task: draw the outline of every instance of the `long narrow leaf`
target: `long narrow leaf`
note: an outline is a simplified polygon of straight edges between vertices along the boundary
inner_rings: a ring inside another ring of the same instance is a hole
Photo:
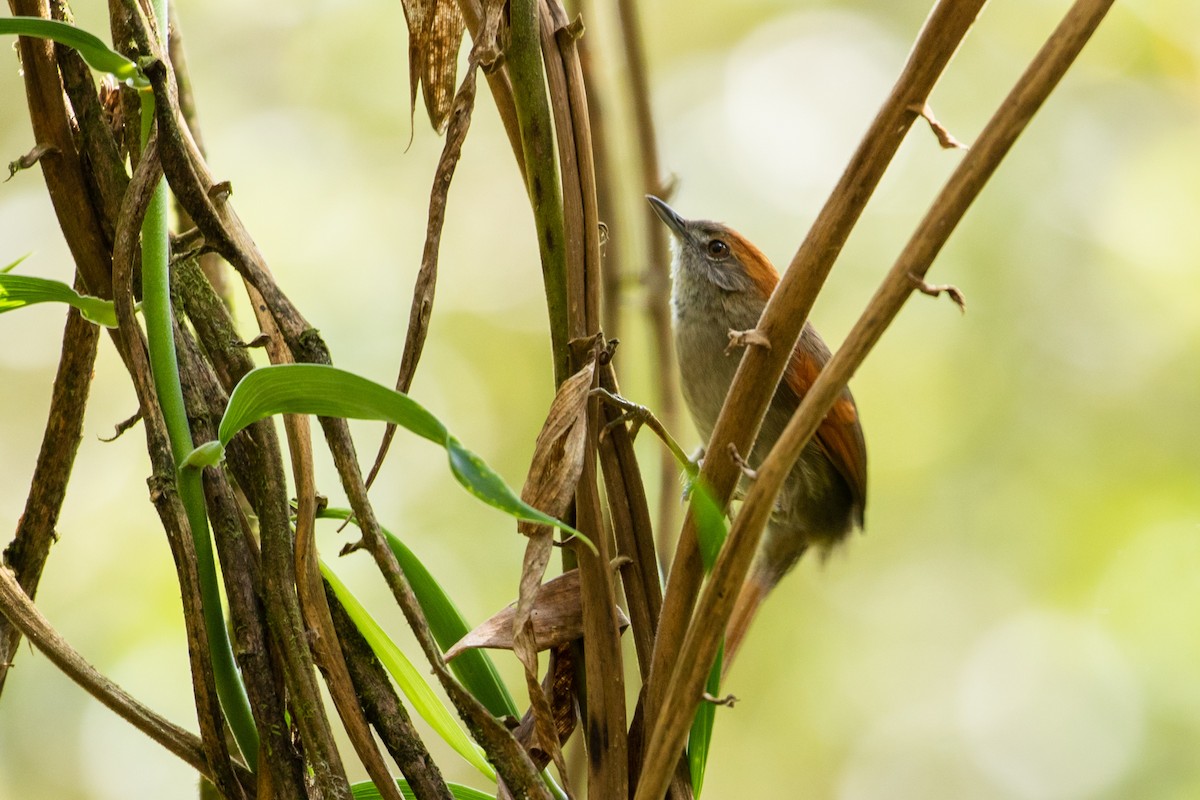
[[[697,523],[697,540],[705,573],[711,571],[728,532],[725,516],[722,510],[715,502],[710,491],[700,482],[698,477],[694,477],[691,486],[693,512]],[[696,711],[688,741],[687,754],[694,795],[698,798],[701,794],[715,719],[716,705],[711,702],[702,702]],[[723,658],[723,646],[710,672],[705,690],[715,697],[719,691]]]
[[[483,501],[517,519],[557,527],[575,536],[594,550],[593,545],[573,528],[527,504],[480,458],[462,445],[431,412],[406,395],[356,375],[331,366],[311,364],[288,364],[263,367],[248,372],[234,389],[219,427],[219,448],[208,444],[199,445],[184,461],[184,466],[200,467],[216,465],[232,437],[247,426],[274,414],[289,413],[392,422],[442,446],[447,452],[451,469],[458,482]]]
[[[60,281],[32,276],[12,274],[6,270],[0,273],[0,313],[43,302],[64,302],[77,308],[85,318],[97,324],[112,328],[118,327],[113,303],[96,297],[80,294],[67,284]]]
[[[465,619],[451,599],[417,556],[398,538],[387,529],[383,529],[384,535],[415,595],[438,645],[444,651],[468,633],[470,628]],[[487,707],[490,713],[498,717],[520,716],[515,703],[501,679],[492,659],[484,650],[472,650],[464,653],[448,665],[469,692]],[[326,518],[344,520],[353,518],[349,509],[326,508],[318,515]]]
[[[474,743],[433,691],[430,685],[351,592],[325,564],[321,562],[320,567],[322,574],[370,646],[418,714],[457,752],[490,780],[496,780],[495,771],[485,758],[481,749]]]
[[[263,367],[248,372],[234,389],[227,409],[220,424],[218,438],[226,446],[236,433],[253,423],[275,414],[290,413],[368,420],[391,421],[430,441],[442,444],[449,435],[444,426],[429,412],[409,397],[357,375],[330,366],[310,364],[289,364]]]
[[[690,483],[691,506],[696,521],[698,545],[705,573],[711,571],[728,532],[724,511],[716,503],[710,490],[696,476]]]
[[[692,726],[689,738],[687,752],[694,797],[699,798],[702,790],[707,762],[710,750],[712,732],[715,720],[716,706],[715,702],[705,701],[699,705]],[[707,681],[705,691],[714,698],[720,690],[720,681],[723,664],[723,646],[721,647]]]
[[[108,72],[138,88],[148,87],[148,82],[137,64],[109,47],[104,41],[89,32],[68,23],[35,17],[17,17],[0,18],[0,34],[14,34],[52,40],[76,50],[90,67],[101,72]]]

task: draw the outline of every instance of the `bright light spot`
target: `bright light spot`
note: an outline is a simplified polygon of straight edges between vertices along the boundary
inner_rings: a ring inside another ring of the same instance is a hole
[[[196,797],[198,779],[194,770],[97,701],[90,701],[78,731],[84,783],[97,800],[122,800],[133,797],[178,798]],[[117,682],[159,713],[187,728],[195,730],[195,712],[190,706],[190,683],[186,652],[174,641],[163,640],[135,649],[110,672]]]
[[[1106,633],[1093,623],[1057,614],[1030,611],[1001,624],[983,637],[965,663],[959,686],[959,715],[970,752],[982,772],[1017,797],[1038,800],[1092,796],[1120,778],[1135,756],[1142,739],[1143,711],[1139,688],[1126,659]]]
[[[729,158],[736,160],[733,172],[782,207],[794,210],[798,196],[828,194],[886,92],[904,55],[896,42],[867,20],[848,14],[826,12],[798,14],[772,22],[750,35],[731,56],[725,76],[724,109],[722,113],[730,137]]]

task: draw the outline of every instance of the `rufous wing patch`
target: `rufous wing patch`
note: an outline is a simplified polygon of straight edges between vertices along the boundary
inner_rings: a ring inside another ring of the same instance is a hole
[[[816,431],[816,439],[851,490],[858,512],[857,516],[861,519],[866,497],[866,447],[857,409],[850,391],[845,387]],[[786,384],[801,399],[806,395],[829,357],[824,345],[816,346],[803,338],[793,351],[783,378]]]

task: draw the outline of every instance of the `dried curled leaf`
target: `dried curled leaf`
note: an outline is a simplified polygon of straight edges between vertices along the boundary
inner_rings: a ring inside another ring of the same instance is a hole
[[[403,7],[409,31],[410,109],[415,113],[418,85],[423,86],[423,97],[432,126],[440,134],[444,133],[448,124],[456,84],[457,56],[464,36],[465,22],[456,0],[404,0]]]
[[[536,650],[541,651],[574,641],[583,635],[583,625],[579,570],[571,570],[542,585],[533,604],[529,618],[532,624],[532,634]],[[513,620],[516,613],[516,603],[512,603],[478,626],[446,651],[445,657],[448,662],[470,648],[513,649]],[[629,620],[618,607],[617,614],[621,630],[628,628]]]

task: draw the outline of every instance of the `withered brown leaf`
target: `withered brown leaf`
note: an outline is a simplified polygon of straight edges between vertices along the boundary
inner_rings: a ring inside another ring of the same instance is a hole
[[[410,109],[415,114],[418,85],[423,86],[423,97],[431,123],[439,135],[446,132],[456,84],[457,58],[464,37],[465,22],[456,0],[402,0],[409,33]]]
[[[582,611],[579,574],[576,569],[558,576],[542,585],[529,615],[534,645],[537,651],[543,651],[575,640],[583,635]],[[450,661],[466,650],[474,648],[513,649],[513,621],[516,611],[516,603],[512,603],[475,628],[446,651],[445,658]],[[617,612],[619,624],[622,631],[629,626],[629,620],[618,607]]]

